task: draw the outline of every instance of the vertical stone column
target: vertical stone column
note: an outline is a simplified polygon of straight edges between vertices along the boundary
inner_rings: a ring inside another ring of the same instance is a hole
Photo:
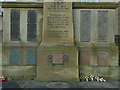
[[[3,13],[4,13],[3,16],[3,42],[9,42],[10,40],[10,9],[6,8],[8,9],[4,8]]]
[[[115,41],[115,30],[116,32],[115,28],[116,30],[115,25],[116,23],[115,16],[116,18],[115,14],[115,10],[109,10],[108,13],[108,42],[110,43],[114,43]],[[114,23],[115,23],[115,24],[114,25]]]
[[[0,38],[0,75],[2,75],[2,39],[1,39],[3,35],[2,36],[3,32],[2,34],[3,31],[1,31],[0,34],[1,35]],[[3,30],[2,26],[4,26],[2,24],[3,20],[2,16],[0,16],[0,30]],[[0,82],[0,90],[2,87],[2,82]],[[0,10],[1,14],[3,13],[1,12]],[[0,8],[1,10],[1,5]]]
[[[76,9],[73,10],[74,14],[74,26],[75,36],[75,40],[76,44],[78,42],[80,42],[80,10]],[[76,21],[77,21],[77,22],[76,23]]]
[[[120,35],[120,2],[119,0],[118,12],[118,35]],[[120,79],[120,67],[118,67],[118,79]],[[118,45],[119,50],[120,48]],[[120,55],[120,50],[119,53]],[[119,62],[120,64],[120,59]],[[117,44],[119,45],[119,43]],[[119,58],[120,58],[120,57],[119,56]],[[120,86],[119,87],[120,89]]]
[[[27,42],[27,10],[26,9],[22,9],[20,12],[20,38],[22,42]]]
[[[91,30],[90,28],[91,34],[90,32],[91,36],[90,39],[91,37],[91,42],[94,43],[98,42],[97,41],[97,28],[98,24],[97,21],[98,23],[97,10],[91,10]]]
[[[2,74],[2,42],[0,42],[0,77]],[[0,84],[0,90],[2,86],[2,85],[1,81]]]
[[[119,1],[118,12],[118,34],[120,34],[120,3]]]

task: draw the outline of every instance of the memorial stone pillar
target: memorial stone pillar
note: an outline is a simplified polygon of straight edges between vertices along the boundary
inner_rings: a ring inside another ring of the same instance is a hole
[[[46,2],[44,3],[43,16],[43,26],[42,41],[41,45],[38,47],[37,58],[37,79],[41,81],[79,81],[78,76],[78,51],[74,44],[73,31],[73,27],[72,8],[72,2]]]

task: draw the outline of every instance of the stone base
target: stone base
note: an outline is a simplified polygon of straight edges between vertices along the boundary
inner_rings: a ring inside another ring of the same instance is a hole
[[[34,66],[2,66],[2,74],[6,77],[22,77],[26,76],[31,77],[32,76],[36,76],[36,72],[34,71],[36,71],[36,67]]]
[[[79,81],[78,77],[79,79],[78,64],[78,50],[76,48],[72,47],[62,47],[58,46],[60,47],[54,46],[56,47],[40,47],[38,48],[37,57],[37,80],[42,81]],[[61,58],[62,61],[62,59],[60,55],[62,54],[67,55],[68,55],[68,60],[64,61],[62,62],[64,63],[60,63],[57,61],[58,62],[54,62],[55,57],[57,57],[57,59],[56,60]],[[52,55],[52,59],[53,57],[52,61],[50,61],[48,56],[51,55]],[[61,54],[57,56],[54,55],[59,54]]]
[[[80,78],[83,79],[85,78],[83,77],[87,76],[85,75],[90,76],[90,75],[102,77],[107,80],[118,80],[118,69],[120,68],[116,67],[94,67],[90,66],[92,67],[80,67]]]
[[[120,67],[119,65],[118,75],[118,79],[120,82]]]

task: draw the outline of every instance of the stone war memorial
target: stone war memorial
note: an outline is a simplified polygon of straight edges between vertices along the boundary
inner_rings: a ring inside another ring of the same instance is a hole
[[[63,2],[1,2],[0,5],[2,9],[0,16],[0,56],[1,56],[0,60],[2,69],[0,69],[2,74],[6,77],[15,78],[33,78],[39,81],[61,81],[78,82],[81,80],[85,80],[85,76],[93,75],[94,76],[103,77],[107,80],[120,80],[119,74],[119,70],[120,42],[120,3],[116,2],[67,2],[61,1]]]
[[[43,16],[43,40],[41,44],[38,48],[38,51],[37,51],[39,55],[37,57],[37,77],[41,79],[39,80],[54,80],[52,81],[62,80],[62,81],[78,79],[78,60],[77,62],[78,55],[77,48],[75,48],[75,46],[73,42],[73,30],[72,13],[72,3],[70,2],[46,2],[44,3]]]

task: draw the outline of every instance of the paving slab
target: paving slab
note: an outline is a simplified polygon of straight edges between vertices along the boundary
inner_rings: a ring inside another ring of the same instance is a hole
[[[74,82],[39,82],[34,80],[30,80],[22,81],[21,80],[17,81],[13,80],[14,81],[9,81],[2,83],[2,88],[119,88],[120,82],[120,81],[112,81],[102,82],[94,81],[90,81],[86,82],[88,81]]]

